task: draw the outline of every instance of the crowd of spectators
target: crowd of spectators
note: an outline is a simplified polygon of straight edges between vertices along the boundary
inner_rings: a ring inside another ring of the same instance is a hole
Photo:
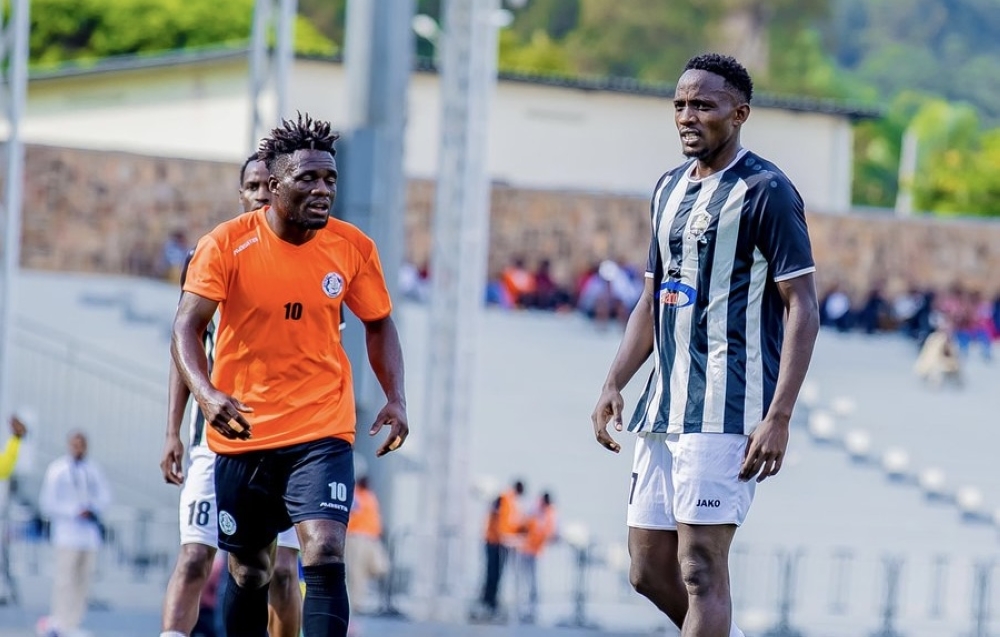
[[[974,345],[980,347],[984,358],[990,358],[992,341],[1000,336],[1000,294],[991,300],[980,291],[956,285],[940,290],[915,286],[894,295],[887,294],[881,284],[876,284],[863,294],[852,298],[840,284],[833,284],[823,295],[821,301],[821,320],[824,325],[843,332],[858,331],[870,334],[881,332],[900,332],[921,344],[934,331],[945,331],[954,339],[960,352],[966,355]]]
[[[551,260],[541,258],[533,268],[529,268],[524,258],[514,257],[509,264],[487,282],[486,303],[506,309],[546,311],[567,313],[577,311],[601,325],[616,323],[624,325],[641,294],[644,283],[644,271],[632,265],[608,259],[599,262],[579,274],[570,285],[561,281],[553,274]],[[427,267],[418,267],[411,263],[404,263],[400,273],[399,288],[404,297],[423,302],[429,297],[429,272]]]

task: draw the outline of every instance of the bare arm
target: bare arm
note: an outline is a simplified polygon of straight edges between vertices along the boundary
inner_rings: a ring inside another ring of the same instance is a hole
[[[621,391],[652,353],[654,341],[654,328],[653,321],[655,302],[654,283],[652,277],[646,277],[643,293],[630,315],[621,344],[612,363],[600,397],[592,415],[592,422],[598,442],[606,448],[617,453],[621,446],[613,440],[607,431],[607,424],[613,420],[616,431],[622,431],[622,414],[624,403],[621,395]]]
[[[408,435],[404,381],[404,369],[402,353],[397,329],[390,315],[382,319],[364,322],[368,357],[374,373],[388,401],[377,416],[370,430],[370,435],[376,435],[384,425],[389,425],[391,429],[390,434],[383,445],[377,450],[376,455],[381,456],[400,447],[405,441]]]
[[[168,387],[168,416],[164,452],[160,465],[166,483],[181,485],[184,479],[183,470],[183,463],[184,447],[180,437],[180,431],[188,401],[191,393],[181,376],[175,363],[171,360],[170,365]]]
[[[779,472],[787,447],[789,423],[797,397],[806,375],[819,329],[819,313],[813,274],[808,274],[778,283],[778,288],[785,305],[785,331],[774,398],[764,419],[750,437],[745,460],[739,476],[741,480],[749,480],[756,476],[759,482]]]
[[[181,298],[173,326],[171,351],[176,368],[181,378],[197,401],[208,423],[226,437],[246,439],[250,437],[250,424],[242,414],[253,411],[241,402],[215,389],[209,380],[207,355],[203,344],[202,337],[218,306],[217,302],[185,291]]]

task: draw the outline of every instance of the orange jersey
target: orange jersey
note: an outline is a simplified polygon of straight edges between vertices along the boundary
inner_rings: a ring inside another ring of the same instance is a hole
[[[539,555],[555,533],[556,527],[556,517],[554,507],[551,505],[543,507],[528,520],[526,533],[522,545],[522,552],[531,555]]]
[[[499,532],[504,542],[509,543],[515,540],[517,535],[523,531],[523,522],[518,504],[518,497],[516,493],[513,489],[509,489],[501,494],[498,515],[498,520]]]
[[[266,221],[266,206],[221,224],[198,242],[183,290],[220,303],[220,317],[212,378],[213,386],[254,408],[246,417],[254,429],[250,440],[230,440],[208,427],[208,445],[214,452],[231,454],[287,446],[330,437],[342,438],[353,444],[355,432],[355,409],[351,368],[341,343],[340,322],[342,303],[364,322],[388,317],[392,307],[374,242],[353,225],[332,218],[310,241],[297,246],[278,239]]]
[[[369,489],[356,488],[355,491],[353,504],[347,528],[348,533],[368,536],[374,538],[380,537],[382,531],[379,505],[375,493]]]

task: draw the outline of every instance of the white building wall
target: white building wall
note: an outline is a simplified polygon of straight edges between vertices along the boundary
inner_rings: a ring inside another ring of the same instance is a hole
[[[249,99],[246,61],[233,59],[131,71],[115,71],[31,82],[23,133],[27,142],[228,161],[240,161],[248,151]],[[647,195],[661,173],[682,161],[669,99],[505,81],[497,85],[490,126],[489,167],[494,180],[518,187]],[[851,129],[846,117],[756,107],[742,135],[745,145],[780,166],[794,180],[811,210],[845,211],[850,201]],[[436,175],[440,124],[438,76],[417,72],[410,85],[405,170],[412,177],[432,179]],[[348,121],[347,79],[342,64],[297,59],[290,84],[292,107],[330,121],[341,129]],[[273,93],[264,102],[273,114]]]

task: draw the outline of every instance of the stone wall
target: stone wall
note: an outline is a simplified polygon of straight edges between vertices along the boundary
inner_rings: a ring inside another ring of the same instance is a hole
[[[118,273],[150,274],[156,271],[160,246],[172,230],[185,229],[191,241],[237,211],[237,164],[150,157],[124,153],[31,146],[27,147],[22,263],[27,268]],[[839,216],[811,214],[809,220],[822,286],[836,280],[859,292],[878,279],[892,288],[914,283],[944,286],[960,282],[993,293],[1000,288],[1000,222],[893,218],[860,214]],[[596,261],[610,256],[643,266],[648,243],[648,201],[643,198],[594,193],[522,190],[498,184],[492,190],[490,272],[496,272],[514,256],[523,256],[530,265],[544,257],[551,258],[556,276],[567,282]],[[432,182],[414,181],[409,184],[406,227],[408,259],[421,266],[429,260],[434,190]]]

